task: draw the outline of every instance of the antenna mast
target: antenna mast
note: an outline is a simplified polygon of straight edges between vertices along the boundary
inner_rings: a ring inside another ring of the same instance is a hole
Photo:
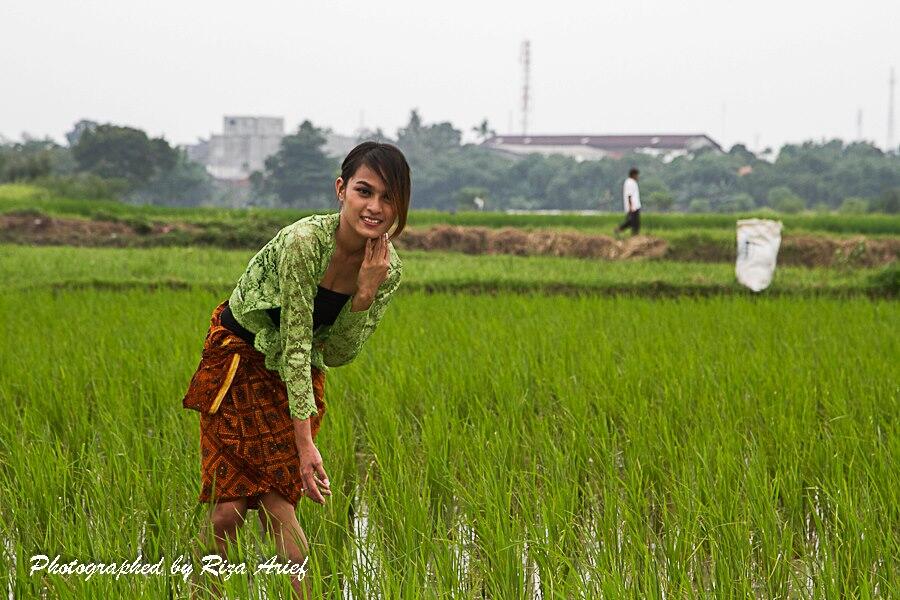
[[[521,48],[520,59],[523,69],[522,104],[522,135],[527,135],[528,131],[530,79],[530,40],[523,40]]]
[[[889,100],[887,126],[887,138],[886,151],[891,151],[896,150],[894,147],[894,98],[895,76],[894,68],[892,67],[890,72],[889,87]]]

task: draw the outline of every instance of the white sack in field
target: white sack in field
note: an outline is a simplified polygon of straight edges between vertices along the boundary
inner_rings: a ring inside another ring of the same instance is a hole
[[[770,285],[775,269],[778,250],[780,246],[782,223],[778,221],[759,219],[737,220],[737,250],[736,271],[737,281],[757,293]]]

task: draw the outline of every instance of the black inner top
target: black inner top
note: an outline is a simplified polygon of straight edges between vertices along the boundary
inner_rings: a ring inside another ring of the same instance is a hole
[[[325,288],[319,285],[314,301],[313,320],[313,331],[324,325],[332,325],[351,295],[337,292]],[[221,321],[224,326],[253,346],[255,335],[237,322],[231,311],[230,306],[226,306],[221,315]],[[280,328],[280,306],[272,309],[267,309],[267,313],[276,327]]]
[[[324,325],[332,325],[350,297],[350,295],[337,292],[318,285],[317,293],[314,299],[313,322],[313,331]],[[266,311],[276,327],[280,328],[280,307],[269,309]]]

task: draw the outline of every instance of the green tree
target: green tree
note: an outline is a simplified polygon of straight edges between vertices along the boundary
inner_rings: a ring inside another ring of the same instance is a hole
[[[472,130],[478,137],[479,142],[482,142],[496,135],[496,132],[489,125],[487,119],[485,119],[477,126],[472,127]]]
[[[317,128],[308,120],[302,123],[295,134],[285,136],[277,153],[266,159],[264,170],[251,176],[251,182],[258,193],[276,196],[284,206],[296,208],[324,208],[332,205],[334,192],[333,185],[339,166],[336,160],[327,156],[323,149],[326,142],[324,130]]]
[[[144,131],[132,128],[105,124],[92,129],[85,129],[81,134],[76,145],[71,150],[80,170],[90,172],[105,178],[120,178],[126,180],[133,189],[147,183],[152,178],[173,168],[178,160],[178,152],[163,138],[149,138]]]
[[[73,129],[65,134],[69,147],[74,147],[78,142],[85,131],[94,130],[99,126],[99,123],[86,119],[82,119],[74,124]]]
[[[744,144],[735,144],[728,152],[729,155],[736,158],[745,165],[750,165],[758,161],[757,157],[752,152],[748,150]]]
[[[10,143],[0,146],[0,182],[9,181],[30,181],[58,174],[69,174],[75,170],[74,162],[68,149],[57,144],[51,138],[41,139],[33,138],[27,134],[23,134],[23,141],[18,143]]]
[[[29,153],[12,150],[0,152],[0,182],[28,181],[49,175],[52,169],[51,155],[47,152]]]
[[[900,213],[900,187],[886,190],[871,203],[870,209],[874,212],[880,212],[890,214],[895,214]]]
[[[189,160],[185,151],[177,149],[175,163],[170,169],[156,173],[146,184],[128,194],[128,199],[133,202],[179,206],[194,206],[210,203],[217,195],[214,182],[203,166],[198,163]]]
[[[416,160],[428,158],[458,148],[461,142],[461,131],[457,130],[448,122],[437,123],[429,125],[424,125],[418,111],[414,109],[411,111],[409,123],[405,127],[398,130],[397,135],[397,144],[404,151],[411,162]]]

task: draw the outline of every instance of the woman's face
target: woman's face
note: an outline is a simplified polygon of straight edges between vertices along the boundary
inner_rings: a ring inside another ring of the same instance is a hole
[[[394,200],[386,197],[386,185],[377,173],[365,165],[361,165],[346,183],[339,177],[335,184],[337,195],[342,204],[341,219],[345,223],[360,236],[366,238],[376,238],[387,232],[393,224],[396,216]]]

